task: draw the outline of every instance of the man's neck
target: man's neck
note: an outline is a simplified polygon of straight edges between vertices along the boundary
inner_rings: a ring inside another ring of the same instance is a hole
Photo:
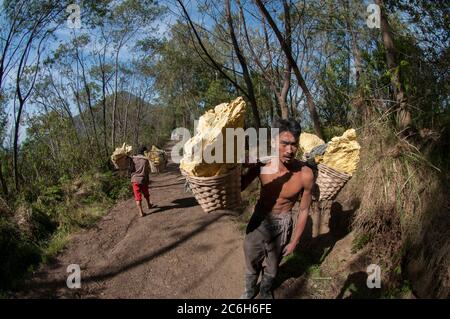
[[[282,158],[278,158],[279,162],[279,169],[278,169],[280,173],[286,172],[290,170],[288,165],[284,163],[281,159]]]

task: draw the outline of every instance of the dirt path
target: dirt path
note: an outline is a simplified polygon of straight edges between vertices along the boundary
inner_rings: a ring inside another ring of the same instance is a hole
[[[134,200],[130,199],[117,205],[94,227],[74,235],[69,244],[56,258],[55,262],[42,268],[27,285],[25,297],[63,298],[68,297],[95,298],[238,298],[242,292],[244,267],[242,245],[242,235],[232,217],[226,212],[216,212],[205,214],[190,193],[184,193],[184,184],[176,164],[170,162],[167,169],[164,173],[152,176],[150,189],[152,200],[160,206],[151,210],[152,214],[142,218],[137,217]],[[66,269],[69,264],[79,264],[81,268],[81,289],[68,289],[66,285],[67,274]]]

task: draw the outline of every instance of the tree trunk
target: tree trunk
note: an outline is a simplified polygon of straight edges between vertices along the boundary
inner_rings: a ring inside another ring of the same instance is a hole
[[[287,103],[287,96],[289,91],[290,85],[291,68],[290,68],[289,64],[287,64],[284,73],[284,77],[283,86],[279,95],[277,95],[278,100],[280,105],[282,119],[286,119],[289,118],[289,111]]]
[[[218,62],[213,58],[204,45],[187,11],[185,6],[184,5],[182,0],[177,0],[181,7],[185,16],[185,17],[189,24],[202,50],[205,54],[209,61],[213,64],[214,68],[220,72],[230,83],[232,83],[238,92],[241,91],[246,97],[250,99],[248,92],[247,92],[234,80],[224,71],[222,66],[218,64]],[[255,117],[255,121],[257,121],[256,119]]]
[[[107,138],[106,119],[106,77],[105,72],[103,64],[101,69],[102,75],[102,112],[103,132],[103,141],[104,145],[105,155],[108,156],[108,151]]]
[[[139,130],[140,122],[141,104],[141,97],[139,97],[137,103],[137,110],[135,128],[135,146],[138,147],[139,143]]]
[[[92,105],[91,94],[89,85],[87,82],[87,80],[85,72],[84,65],[78,53],[78,48],[77,46],[76,51],[77,59],[82,69],[82,77],[84,88],[86,93],[87,101],[88,106],[92,124],[94,136],[94,140],[96,144],[97,152],[97,154],[100,154],[100,145],[98,139],[96,124],[95,118]]]
[[[19,191],[19,180],[18,159],[18,141],[19,135],[20,121],[23,109],[25,103],[20,97],[19,100],[19,105],[17,117],[15,123],[14,132],[13,153],[13,159],[14,175],[14,179],[16,191]]]
[[[262,23],[264,32],[265,45],[269,58],[268,65],[270,65],[270,72],[268,72],[253,48],[253,46],[249,36],[245,19],[243,7],[240,0],[236,0],[239,10],[240,17],[251,56],[254,62],[259,68],[262,76],[269,86],[275,97],[274,105],[277,109],[277,114],[279,107],[281,110],[282,118],[286,119],[290,115],[286,105],[287,95],[290,85],[290,78],[291,70],[290,66],[286,63],[283,80],[283,84],[279,87],[280,78],[274,79],[273,63],[270,45],[264,20]],[[288,21],[286,28],[290,29],[290,21]]]
[[[119,46],[116,53],[115,62],[115,74],[114,95],[113,105],[112,116],[112,127],[111,142],[111,146],[114,150],[116,142],[115,140],[116,130],[116,117],[117,101],[117,97],[118,77],[118,59],[120,48],[120,46]]]
[[[359,87],[361,86],[361,82],[362,64],[362,59],[360,50],[357,43],[357,36],[353,30],[351,32],[352,52],[354,57],[355,67],[355,76],[356,86]]]
[[[273,30],[279,42],[282,49],[286,56],[288,62],[292,68],[296,77],[299,86],[302,90],[306,98],[307,107],[309,111],[316,135],[323,139],[320,121],[313,98],[301,74],[297,64],[294,59],[291,51],[277,26],[275,22],[265,7],[261,0],[255,0],[255,2]]]
[[[8,189],[6,181],[3,175],[3,163],[4,162],[0,161],[0,180],[2,188],[2,191],[5,196],[8,197]]]
[[[396,101],[398,105],[397,108],[397,123],[400,129],[404,129],[412,125],[411,115],[407,103],[407,99],[401,80],[400,71],[397,59],[397,54],[389,24],[383,3],[383,0],[376,0],[376,4],[380,6],[380,25],[383,42],[386,52],[386,59],[387,65],[391,74],[391,84],[393,88]]]
[[[289,110],[287,104],[287,96],[290,86],[291,74],[292,68],[290,63],[286,59],[285,63],[286,63],[284,72],[283,85],[281,91],[279,95],[279,101],[281,110],[281,114],[283,119],[287,119],[289,116]],[[286,43],[288,50],[292,52],[291,24],[290,13],[290,7],[287,1],[283,0],[285,23]]]
[[[350,37],[349,39],[350,43],[349,48],[353,57],[355,70],[355,79],[356,93],[351,102],[352,107],[356,112],[360,120],[365,121],[367,114],[367,108],[364,102],[364,95],[363,86],[361,82],[362,66],[362,58],[360,49],[358,45],[358,38],[357,33],[354,29],[351,18],[352,14],[352,7],[349,2],[349,0],[343,0],[342,4],[345,8],[346,13],[345,16],[345,20],[348,32]],[[350,63],[348,67],[350,73]]]
[[[77,144],[80,144],[80,140],[78,134],[74,118],[70,109],[70,105],[67,102],[62,96],[55,84],[54,81],[53,76],[50,76],[51,81],[50,83],[54,90],[64,110],[69,118],[72,125],[76,140],[77,140]]]
[[[128,97],[126,106],[125,111],[124,129],[123,132],[122,137],[123,135],[123,141],[126,141],[127,137],[128,123],[128,112],[131,101],[131,93],[128,92]]]
[[[86,136],[88,141],[89,151],[89,152],[93,153],[92,142],[90,135],[89,135],[87,126],[85,118],[82,111],[80,97],[78,92],[74,87],[69,84],[69,87],[70,85],[75,98],[75,100],[79,114],[83,128],[85,132],[84,133]]]
[[[38,67],[34,72],[34,76],[30,84],[27,92],[24,95],[21,88],[21,79],[24,74],[24,72],[32,43],[35,37],[36,24],[31,33],[25,47],[23,52],[19,63],[17,68],[16,79],[16,92],[19,103],[19,106],[17,116],[15,120],[13,148],[13,158],[14,180],[16,191],[19,191],[19,180],[18,157],[18,143],[20,124],[22,114],[25,104],[33,89],[38,71]],[[40,58],[41,54],[40,50],[40,46],[44,38],[43,37],[40,41],[37,52],[37,65],[39,65]]]
[[[365,101],[363,83],[361,83],[362,65],[362,59],[360,50],[357,43],[357,36],[353,30],[351,32],[351,40],[352,44],[351,44],[355,67],[356,96],[352,104],[361,120],[365,121],[367,117],[367,106],[364,101]]]
[[[230,0],[225,0],[225,6],[226,18],[229,28],[230,34],[232,41],[234,50],[242,68],[244,80],[246,84],[249,99],[252,110],[256,128],[260,128],[261,126],[259,113],[252,80],[249,72],[246,60],[242,53],[240,48],[235,34],[233,22],[231,14],[231,9]]]

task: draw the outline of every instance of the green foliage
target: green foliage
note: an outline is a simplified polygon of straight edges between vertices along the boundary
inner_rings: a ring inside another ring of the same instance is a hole
[[[38,263],[40,260],[40,249],[22,234],[18,228],[2,216],[0,216],[0,249],[1,253],[0,262],[0,289],[7,287],[13,287],[18,277],[19,277],[29,269],[30,265]]]
[[[382,298],[387,299],[409,298],[410,298],[412,294],[412,288],[409,280],[402,280],[400,285],[396,287],[389,288],[383,291]]]
[[[50,262],[57,254],[59,252],[65,247],[68,242],[68,237],[70,233],[70,230],[66,228],[62,227],[60,227],[57,232],[54,233],[44,248],[42,252],[42,258],[41,262],[45,264],[46,263]]]
[[[12,153],[8,141],[8,114],[4,111],[17,103],[15,87],[3,82],[0,93],[0,156],[2,184],[9,187],[8,202],[15,212],[14,216],[0,216],[0,287],[11,286],[18,277],[41,259],[48,260],[65,244],[68,234],[81,227],[90,227],[114,202],[131,196],[129,180],[112,175],[109,158],[112,149],[125,141],[129,144],[163,145],[175,127],[192,128],[194,121],[208,109],[242,94],[213,66],[196,41],[188,24],[182,18],[169,26],[169,31],[160,37],[155,22],[168,11],[156,0],[90,1],[83,4],[83,31],[74,38],[62,39],[59,47],[49,53],[45,48],[51,40],[42,42],[42,65],[33,62],[39,41],[54,32],[53,27],[67,19],[67,1],[27,1],[18,13],[11,46],[19,58],[26,34],[35,36],[21,82],[28,88],[36,70],[36,83],[22,117],[22,125],[27,124],[26,137],[18,149],[19,192],[13,192]],[[423,198],[428,191],[422,182],[444,176],[433,188],[438,197],[448,189],[450,109],[449,111],[448,7],[441,1],[385,1],[396,53],[398,67],[388,70],[386,52],[378,30],[370,30],[360,13],[365,11],[365,3],[353,0],[341,2],[323,0],[292,4],[292,49],[307,87],[311,92],[319,114],[325,141],[342,134],[349,127],[373,126],[382,121],[385,129],[364,135],[375,139],[362,145],[362,153],[371,148],[364,164],[364,174],[356,173],[349,184],[358,180],[358,193],[363,185],[366,196],[358,215],[367,229],[354,239],[353,250],[358,251],[375,239],[380,227],[392,211],[401,216],[402,231],[420,232],[406,224],[408,214],[426,211],[429,219],[444,206]],[[279,91],[284,75],[285,57],[268,25],[268,44],[257,18],[248,16],[251,6],[243,3],[251,43],[247,43],[241,16],[236,26],[241,53],[247,61],[262,123],[267,126],[280,111],[275,91]],[[239,85],[245,88],[241,70],[232,47],[222,13],[207,3],[199,5],[200,11],[211,16],[197,30],[209,54]],[[400,78],[416,128],[409,148],[398,144],[394,123],[396,101],[391,78],[397,74]],[[304,95],[293,74],[287,102],[292,115],[301,119],[306,132],[312,132]],[[315,272],[326,251],[314,255],[298,251],[286,261],[306,272]],[[6,0],[1,3],[0,33],[6,38],[17,6],[16,1]],[[280,27],[286,21],[277,7],[282,3],[275,1],[266,3]],[[4,57],[9,70],[14,70],[18,60],[11,50]],[[404,246],[389,257],[396,261],[407,255]],[[247,107],[246,127],[254,126],[252,110]],[[248,205],[253,205],[258,197],[252,192],[246,197]],[[358,52],[361,58],[361,74],[355,74]],[[407,289],[408,283],[387,295],[396,295]],[[263,67],[256,65],[253,54],[257,55]],[[403,276],[400,268],[395,268],[395,275]],[[413,239],[420,243],[419,237],[408,234]],[[396,234],[390,241],[400,241]]]
[[[323,135],[325,142],[332,140],[330,139],[336,136],[340,136],[350,127],[332,126],[328,126],[323,128]]]
[[[87,228],[95,224],[116,201],[128,198],[132,195],[129,179],[116,177],[110,172],[102,173],[90,171],[76,179],[69,179],[63,175],[59,183],[47,187],[37,186],[40,190],[35,197],[22,196],[17,199],[15,217],[20,219],[20,226],[4,217],[0,217],[0,247],[2,254],[0,261],[0,290],[13,288],[27,272],[37,266],[39,262],[46,262],[50,260],[65,246],[69,234],[81,228]]]
[[[349,106],[351,94],[354,90],[354,86],[350,80],[350,72],[348,62],[349,57],[347,53],[343,52],[333,58],[321,69],[321,73],[319,77],[320,85],[323,89],[323,93],[318,100],[318,108],[325,127],[332,126],[348,126],[348,120]]]
[[[56,230],[57,226],[57,206],[49,204],[45,205],[38,203],[34,203],[28,208],[29,215],[25,217],[28,224],[29,230],[29,235],[32,240],[37,243],[42,242],[48,239],[51,234]]]
[[[305,276],[305,278],[310,278],[317,277],[321,275],[320,268],[320,264],[323,260],[324,256],[327,254],[327,250],[320,250],[315,251],[308,249],[303,248],[302,250],[298,248],[290,255],[286,257],[283,257],[283,266],[281,271],[278,276],[278,280],[282,282],[291,277]]]
[[[130,186],[130,182],[128,178],[119,178],[114,176],[109,172],[101,176],[101,188],[103,193],[110,199],[115,201],[118,200],[122,200],[128,198],[132,195],[132,190]]]
[[[208,88],[205,93],[205,101],[206,105],[214,106],[224,102],[232,99],[233,98],[230,93],[228,86],[225,80],[212,80],[209,85]]]
[[[353,240],[352,247],[352,253],[355,253],[363,248],[370,242],[371,238],[371,236],[367,234],[363,234],[358,236]]]
[[[159,102],[166,107],[167,112],[163,118],[171,128],[180,127],[190,128],[195,120],[206,110],[218,104],[229,100],[233,92],[232,87],[221,76],[219,72],[206,67],[204,62],[206,58],[195,53],[198,49],[186,38],[186,34],[189,34],[189,27],[180,22],[173,25],[170,31],[171,37],[160,45],[158,52],[160,56],[153,68],[156,75],[155,89],[159,92]],[[203,35],[207,46],[210,46],[207,36]]]
[[[317,266],[319,266],[319,262],[317,259],[317,254],[313,253],[309,251],[295,251],[294,253],[286,257],[284,257],[283,262],[295,265],[297,268],[298,266],[298,271],[300,271],[309,274],[313,273],[317,270]]]

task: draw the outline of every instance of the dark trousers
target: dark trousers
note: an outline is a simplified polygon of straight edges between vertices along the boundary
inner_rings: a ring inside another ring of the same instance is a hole
[[[289,215],[289,224],[286,229],[278,221],[278,219],[265,218],[255,213],[254,213],[247,227],[246,235],[244,241],[244,251],[246,266],[246,275],[254,275],[258,276],[262,269],[264,260],[265,262],[264,274],[271,277],[275,277],[277,274],[279,263],[281,262],[283,249],[287,244],[286,236],[289,240],[292,229],[292,222]],[[283,231],[288,232],[283,237]]]

